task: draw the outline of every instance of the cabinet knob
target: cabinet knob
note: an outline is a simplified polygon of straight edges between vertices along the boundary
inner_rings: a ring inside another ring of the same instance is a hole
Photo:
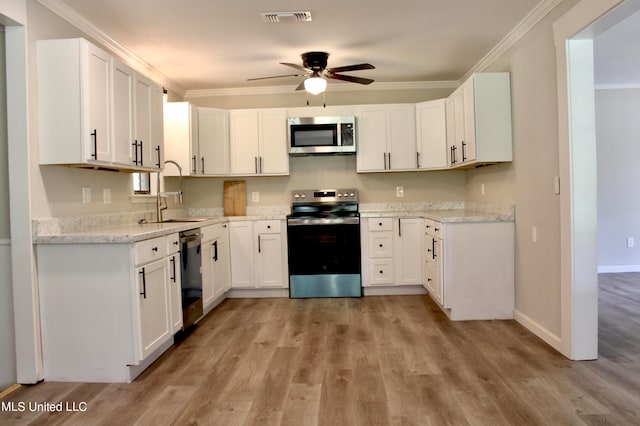
[[[180,244],[179,243],[178,241],[174,241],[173,244],[174,245],[176,246]]]
[[[379,247],[383,247],[383,244],[379,244]]]
[[[380,225],[378,226],[382,226],[382,222],[377,223]]]
[[[269,225],[267,225],[267,229],[271,229],[271,226]]]
[[[379,273],[382,274],[384,273],[383,270],[380,270]]]
[[[152,251],[157,252],[158,251],[158,247],[154,247],[153,246]]]

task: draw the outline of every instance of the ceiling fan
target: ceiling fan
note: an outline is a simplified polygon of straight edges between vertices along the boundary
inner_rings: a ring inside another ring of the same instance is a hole
[[[332,68],[327,68],[327,61],[329,54],[326,52],[313,51],[301,54],[303,65],[281,62],[280,64],[291,67],[303,72],[303,73],[254,78],[248,79],[247,81],[286,77],[306,77],[295,90],[305,90],[310,93],[315,95],[321,93],[326,89],[327,79],[333,79],[362,84],[367,85],[375,81],[370,79],[341,74],[341,72],[371,69],[376,69],[373,65],[366,63],[352,65]]]

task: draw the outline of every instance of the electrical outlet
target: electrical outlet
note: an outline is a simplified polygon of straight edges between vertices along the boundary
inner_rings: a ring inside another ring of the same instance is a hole
[[[254,191],[250,194],[252,194],[252,202],[259,202],[259,193],[258,191]]]
[[[404,195],[404,187],[402,186],[397,186],[396,189],[396,196],[399,197],[403,197]]]
[[[484,197],[485,193],[485,185],[483,182],[481,185],[481,195],[483,195]]]
[[[633,248],[634,246],[634,238],[632,237],[628,237],[627,240],[627,248]]]
[[[538,227],[534,226],[532,228],[532,242],[537,242],[537,228]]]
[[[85,203],[91,203],[91,188],[89,187],[83,187],[82,190],[82,202]]]
[[[109,188],[103,188],[103,203],[106,204],[111,204],[111,189]]]

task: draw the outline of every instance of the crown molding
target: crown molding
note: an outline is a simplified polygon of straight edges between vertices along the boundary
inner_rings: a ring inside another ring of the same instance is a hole
[[[383,91],[386,90],[413,90],[436,89],[455,89],[460,85],[460,81],[420,81],[416,82],[375,82],[369,85],[335,84],[336,85],[328,84],[326,92],[349,92],[367,90]],[[243,87],[231,88],[187,90],[185,94],[185,98],[211,97],[222,96],[241,96],[260,95],[283,94],[290,94],[294,92],[291,85],[282,85],[278,86]]]
[[[477,63],[468,71],[462,79],[463,82],[474,73],[482,72],[495,62],[508,50],[512,47],[537,24],[554,9],[563,0],[543,0],[521,21],[495,46]]]
[[[168,78],[148,63],[134,53],[101,30],[79,13],[61,0],[36,0],[42,5],[66,21],[86,34],[109,50],[120,59],[135,70],[182,96],[185,94],[185,89]]]

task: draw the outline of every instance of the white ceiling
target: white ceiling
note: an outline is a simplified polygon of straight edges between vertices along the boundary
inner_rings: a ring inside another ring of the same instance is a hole
[[[301,63],[300,53],[316,50],[329,52],[329,68],[366,62],[375,65],[376,69],[345,73],[373,79],[378,83],[459,81],[532,12],[554,2],[550,0],[325,0],[216,1],[208,0],[38,0],[54,10],[66,9],[66,15],[82,21],[137,56],[184,91],[290,85],[294,89],[300,81],[299,76],[247,82],[249,78],[297,73],[294,69],[278,64],[282,62]],[[636,13],[594,38],[596,84],[601,85],[640,84],[640,13]],[[260,12],[285,12],[310,11],[313,21],[307,22],[264,23]],[[352,83],[330,81],[330,85],[343,85]]]
[[[92,24],[186,90],[291,85],[293,90],[300,78],[287,78],[246,82],[248,78],[287,74],[294,70],[278,63],[283,62],[301,63],[300,54],[307,51],[318,50],[329,52],[329,68],[365,62],[375,65],[375,70],[356,71],[347,74],[370,78],[380,82],[458,81],[512,30],[542,0],[322,0],[221,1],[209,0],[40,0],[43,4],[64,2]],[[266,23],[261,20],[260,12],[311,11],[313,22]],[[352,84],[333,81],[329,84]]]

